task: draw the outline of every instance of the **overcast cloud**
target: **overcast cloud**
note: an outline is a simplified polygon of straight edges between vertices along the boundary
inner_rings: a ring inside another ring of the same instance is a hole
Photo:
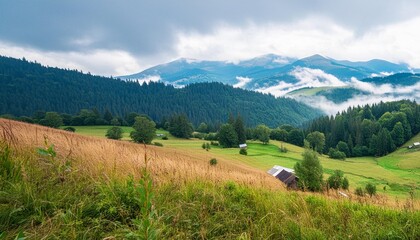
[[[119,1],[107,0],[64,0],[10,1],[6,0],[0,2],[0,54],[33,60],[49,65],[70,68],[75,68],[101,75],[121,75],[134,73],[156,64],[170,61],[180,57],[203,59],[236,61],[269,53],[293,57],[303,57],[318,53],[338,59],[361,60],[380,58],[396,62],[405,62],[416,68],[420,68],[420,31],[420,1],[362,0],[345,1],[327,0],[286,1],[270,0],[253,1],[233,0],[194,1],[132,0]]]

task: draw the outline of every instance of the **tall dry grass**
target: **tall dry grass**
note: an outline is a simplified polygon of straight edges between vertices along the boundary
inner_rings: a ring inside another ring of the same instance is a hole
[[[221,159],[216,166],[210,166],[208,155],[201,150],[193,154],[178,150],[139,144],[123,141],[119,141],[82,136],[77,134],[61,130],[4,119],[0,119],[0,141],[4,141],[11,145],[15,151],[22,152],[34,151],[39,147],[43,147],[46,139],[49,144],[54,144],[56,152],[61,160],[67,159],[71,161],[73,170],[97,180],[104,179],[119,178],[123,179],[129,176],[139,177],[140,170],[144,165],[145,156],[150,159],[148,167],[156,184],[163,184],[169,182],[181,184],[196,180],[203,180],[216,182],[234,181],[238,183],[258,187],[283,190],[284,188],[278,181],[262,171],[231,163],[227,160]]]
[[[183,185],[193,181],[200,180],[209,181],[215,183],[234,181],[239,184],[272,190],[286,191],[285,187],[276,179],[259,170],[235,163],[230,163],[228,159],[218,159],[217,166],[210,166],[208,152],[199,150],[194,152],[155,146],[138,144],[125,141],[119,141],[83,136],[71,132],[10,120],[0,119],[0,140],[8,143],[17,153],[34,153],[38,147],[44,147],[45,138],[49,144],[54,144],[59,160],[64,161],[69,159],[72,163],[72,170],[84,177],[89,177],[96,181],[100,181],[104,179],[125,179],[131,175],[136,179],[140,177],[140,170],[144,165],[145,156],[150,159],[148,168],[156,185],[162,185],[166,183],[175,183]],[[314,195],[330,199],[346,201],[350,200],[365,204],[372,204],[380,206],[386,206],[390,208],[420,210],[420,201],[413,199],[401,201],[381,195],[372,198],[366,197],[359,197],[347,191],[349,198],[344,198],[335,191],[320,193]],[[315,193],[299,193],[303,195],[312,195]]]

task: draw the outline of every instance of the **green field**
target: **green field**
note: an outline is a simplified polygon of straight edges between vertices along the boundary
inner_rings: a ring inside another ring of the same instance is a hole
[[[310,88],[303,88],[292,91],[287,94],[287,95],[296,96],[313,96],[317,94],[319,92],[324,91],[330,89],[337,88],[335,87],[312,87]]]
[[[420,134],[392,154],[380,158],[370,157],[349,158],[344,161],[331,159],[324,155],[320,156],[321,163],[324,169],[325,179],[336,169],[343,171],[350,181],[350,188],[363,187],[369,182],[377,185],[378,193],[383,193],[391,197],[404,198],[408,197],[408,193],[413,187],[417,189],[415,197],[420,200],[419,188],[420,190],[420,150],[409,150],[406,146],[416,141],[420,141]],[[285,167],[292,168],[297,161],[301,161],[302,157],[303,148],[277,141],[270,141],[270,144],[264,145],[259,142],[248,141],[248,156],[239,155],[239,149],[225,149],[213,146],[208,153],[209,158],[213,157],[225,159],[240,164],[244,164],[261,170],[266,171],[274,165],[280,165]],[[168,136],[169,140],[163,140],[158,136],[153,142],[159,142],[168,148],[181,149],[192,154],[197,151],[204,151],[201,147],[202,143],[207,141],[196,139],[179,139],[172,136],[167,132],[163,130],[158,130],[157,133],[162,133]],[[76,127],[76,133],[89,136],[101,137],[105,138],[105,133],[109,126],[85,126],[81,127]],[[123,127],[124,133],[124,140],[129,140],[129,133],[133,129],[129,127]],[[287,154],[279,151],[279,146],[285,146],[288,150]]]

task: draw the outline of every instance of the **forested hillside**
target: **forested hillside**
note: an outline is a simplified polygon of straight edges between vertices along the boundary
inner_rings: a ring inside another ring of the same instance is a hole
[[[393,151],[412,137],[420,132],[420,106],[416,102],[405,100],[403,101],[382,103],[362,107],[358,106],[349,109],[340,113],[335,116],[325,116],[313,121],[307,129],[307,133],[318,131],[324,133],[325,137],[325,145],[324,150],[325,154],[330,148],[339,148],[344,151],[347,157],[352,156],[364,156],[368,155],[379,156],[385,155]]]
[[[211,124],[217,124],[225,121],[229,113],[240,114],[248,126],[254,126],[260,123],[275,127],[283,123],[299,125],[320,115],[316,110],[290,99],[280,98],[240,89],[218,83],[208,83],[192,84],[181,89],[159,83],[153,83],[140,85],[136,82],[128,82],[117,79],[95,76],[74,70],[67,70],[44,66],[40,64],[7,57],[0,57],[0,114],[12,114],[16,116],[31,116],[37,111],[53,111],[72,114],[78,113],[82,109],[96,109],[103,114],[107,109],[114,115],[123,116],[131,112],[135,112],[149,115],[153,120],[158,121],[175,113],[185,113],[195,125],[204,122]]]

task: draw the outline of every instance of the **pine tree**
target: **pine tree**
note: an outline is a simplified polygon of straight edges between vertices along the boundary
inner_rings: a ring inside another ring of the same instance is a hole
[[[225,124],[221,126],[221,127],[218,134],[219,142],[219,143],[222,147],[227,148],[237,147],[238,145],[238,137],[235,130],[231,124]]]
[[[238,115],[237,119],[235,120],[234,127],[238,137],[238,143],[241,144],[246,143],[246,134],[244,124],[242,119],[241,116]]]

